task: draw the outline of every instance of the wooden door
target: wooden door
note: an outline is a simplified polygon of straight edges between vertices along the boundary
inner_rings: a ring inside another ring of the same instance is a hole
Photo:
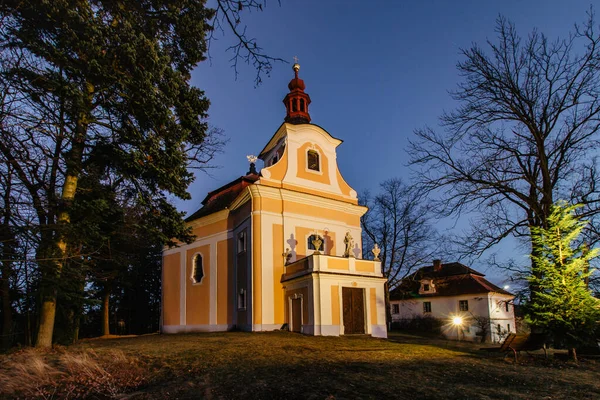
[[[364,290],[359,288],[350,288],[342,287],[343,307],[344,334],[365,334],[364,319]]]
[[[302,317],[302,300],[299,298],[295,299],[292,299],[292,319],[291,317],[292,322],[291,331],[301,333]]]

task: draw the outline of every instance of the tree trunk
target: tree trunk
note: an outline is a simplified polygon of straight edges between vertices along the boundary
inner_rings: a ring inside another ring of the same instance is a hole
[[[59,230],[55,243],[59,253],[59,261],[52,263],[53,270],[49,271],[51,277],[59,277],[67,257],[67,243],[63,229],[70,224],[69,208],[75,196],[83,158],[87,129],[91,119],[89,113],[92,108],[92,102],[94,91],[94,86],[86,81],[86,109],[79,114],[71,149],[66,156],[66,175],[62,190],[60,210],[57,216]],[[55,282],[48,281],[48,277],[42,276],[42,280],[46,280],[47,290],[43,297],[41,310],[39,331],[35,347],[51,347],[56,311],[57,288]]]
[[[31,326],[31,293],[29,283],[28,261],[26,258],[24,261],[25,287],[25,301],[26,317],[25,338],[25,342],[26,346],[32,346],[32,340],[33,334]],[[23,254],[28,255],[28,246],[26,245],[24,249]]]
[[[386,324],[389,332],[390,329],[391,330],[392,317],[391,312],[390,303],[389,282],[386,281],[384,285],[385,308],[386,310]]]
[[[569,357],[577,364],[578,364],[578,361],[576,349],[575,347],[571,347],[573,348],[569,348],[568,353]]]
[[[102,336],[106,336],[110,335],[109,324],[109,302],[111,291],[107,286],[104,291],[103,295],[102,310]]]
[[[12,216],[11,209],[11,187],[12,179],[10,166],[6,178],[5,192],[3,198],[4,209],[3,212],[3,218],[0,235],[0,262],[2,263],[1,272],[1,283],[0,287],[1,295],[3,317],[2,340],[1,345],[3,349],[8,349],[12,343],[12,307],[10,293],[10,278],[12,274],[13,262],[15,258],[15,236],[11,226],[11,220]]]
[[[12,343],[12,305],[10,293],[10,278],[12,274],[12,262],[14,254],[13,248],[14,238],[10,238],[9,235],[2,235],[2,239],[3,245],[0,254],[0,259],[2,262],[1,274],[2,272],[0,289],[1,293],[2,309],[3,314],[2,341],[1,345],[3,349],[8,349]],[[6,233],[10,233],[10,228],[4,224],[3,229]]]
[[[1,283],[2,299],[3,325],[2,332],[2,349],[8,349],[12,343],[12,311],[10,293],[10,278],[12,265],[10,261],[8,261],[6,252],[4,251],[0,256],[4,260],[2,263],[2,285]],[[4,249],[8,248],[7,242],[5,242]]]

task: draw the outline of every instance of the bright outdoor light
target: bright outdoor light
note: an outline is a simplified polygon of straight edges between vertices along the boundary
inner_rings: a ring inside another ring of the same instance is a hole
[[[458,316],[454,317],[452,321],[454,325],[462,325],[463,321],[463,318]]]
[[[504,288],[504,290],[506,290],[510,288],[510,286],[509,285],[505,285]]]

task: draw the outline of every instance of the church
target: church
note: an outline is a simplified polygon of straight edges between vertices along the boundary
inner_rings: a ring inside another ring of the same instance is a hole
[[[362,254],[360,217],[368,210],[358,204],[357,194],[342,177],[337,165],[336,148],[343,142],[311,122],[308,108],[311,100],[299,75],[300,66],[296,63],[293,67],[295,76],[288,85],[289,92],[283,100],[286,110],[285,120],[257,156],[248,156],[250,167],[248,173],[207,194],[200,209],[185,219],[195,235],[195,242],[163,249],[161,326],[164,333],[225,331],[235,329],[250,331],[269,331],[282,329],[310,335],[366,334],[375,337],[387,337],[384,286],[386,279],[382,274],[377,245],[369,255]],[[257,172],[255,162],[262,159],[264,167]]]

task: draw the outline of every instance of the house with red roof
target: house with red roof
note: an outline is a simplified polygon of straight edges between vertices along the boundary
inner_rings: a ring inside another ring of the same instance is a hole
[[[405,278],[397,288],[390,293],[390,302],[392,321],[399,322],[417,318],[431,317],[441,320],[443,324],[442,333],[451,338],[465,340],[480,340],[485,330],[486,341],[500,342],[507,333],[516,332],[513,300],[515,296],[485,279],[483,274],[459,262],[443,263],[439,260],[434,260],[432,265],[423,267]]]

